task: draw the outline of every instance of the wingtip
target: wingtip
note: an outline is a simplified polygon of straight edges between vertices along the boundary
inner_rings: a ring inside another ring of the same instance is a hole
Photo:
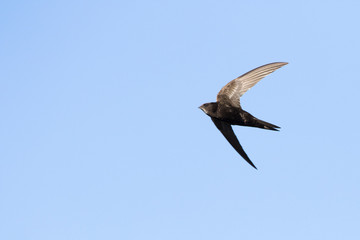
[[[269,64],[273,64],[282,65],[280,67],[284,66],[290,63],[287,62],[274,62]]]
[[[256,166],[252,163],[252,161],[244,159],[251,165],[251,166],[257,170],[258,170]]]
[[[287,62],[276,62],[281,65],[281,67],[286,65],[290,63]]]

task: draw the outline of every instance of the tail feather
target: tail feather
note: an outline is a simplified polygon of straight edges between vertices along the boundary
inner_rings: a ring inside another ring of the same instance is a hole
[[[257,127],[270,130],[278,131],[280,130],[276,128],[280,128],[280,127],[270,123],[263,121],[259,119],[256,119],[255,123],[255,127]]]

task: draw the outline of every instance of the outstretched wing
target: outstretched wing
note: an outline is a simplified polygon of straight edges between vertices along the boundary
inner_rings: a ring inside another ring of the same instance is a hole
[[[243,149],[238,140],[232,129],[231,125],[227,123],[222,121],[215,118],[211,118],[214,123],[216,126],[228,141],[239,154],[252,166],[256,169],[258,169],[256,167],[249,158]]]
[[[276,62],[267,64],[254,69],[248,72],[233,80],[223,87],[220,91],[217,96],[217,102],[225,101],[232,105],[236,107],[240,107],[240,98],[243,94],[257,83],[266,76],[271,73],[289,63],[283,62]]]

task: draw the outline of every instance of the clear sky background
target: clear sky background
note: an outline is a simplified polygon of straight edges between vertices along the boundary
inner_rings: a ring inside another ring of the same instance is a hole
[[[328,239],[360,239],[360,196],[359,111],[360,1],[83,1],[3,1],[0,5],[0,110],[0,240],[68,240],[119,239],[123,240],[276,239]],[[211,120],[197,107],[206,102],[215,101],[217,92],[230,80],[254,68],[275,61],[285,61],[290,63],[268,76],[241,98],[242,107],[257,117],[280,126],[280,132],[236,126],[234,130],[247,153],[259,170],[255,170],[240,157],[215,127]]]

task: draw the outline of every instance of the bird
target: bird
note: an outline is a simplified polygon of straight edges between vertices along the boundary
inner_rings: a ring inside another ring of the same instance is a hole
[[[286,62],[273,62],[256,68],[236,78],[225,85],[217,95],[216,102],[205,103],[199,107],[203,112],[209,116],[217,128],[237,152],[253,167],[257,169],[253,162],[250,159],[242,147],[233,130],[231,125],[236,125],[260,128],[270,130],[277,131],[280,127],[259,119],[242,109],[240,102],[240,97],[262,79],[271,73],[289,63]]]

